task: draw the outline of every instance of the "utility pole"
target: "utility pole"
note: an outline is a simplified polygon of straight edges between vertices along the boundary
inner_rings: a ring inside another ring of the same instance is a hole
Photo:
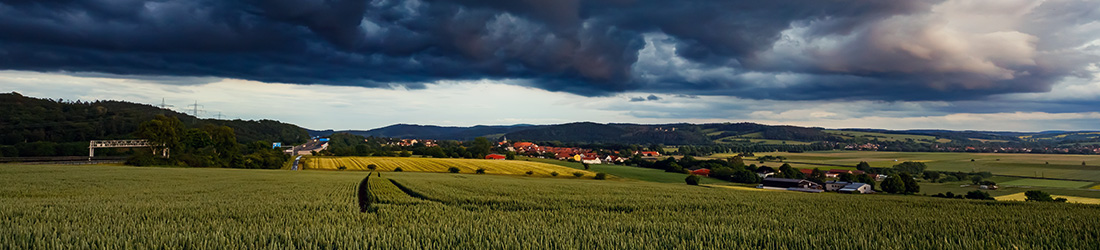
[[[217,116],[217,119],[220,120],[222,119],[222,114],[220,111]]]

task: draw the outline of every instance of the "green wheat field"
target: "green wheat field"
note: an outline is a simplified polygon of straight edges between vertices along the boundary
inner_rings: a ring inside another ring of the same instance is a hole
[[[0,165],[0,241],[6,249],[162,248],[167,249],[218,248],[253,249],[611,249],[1100,249],[1100,206],[1081,204],[958,200],[916,196],[821,194],[744,190],[637,181],[627,179],[605,180],[466,174],[397,172],[384,172],[369,179],[370,193],[376,200],[365,213],[359,210],[355,189],[368,173],[360,171],[306,171],[130,167],[116,166],[44,166]]]

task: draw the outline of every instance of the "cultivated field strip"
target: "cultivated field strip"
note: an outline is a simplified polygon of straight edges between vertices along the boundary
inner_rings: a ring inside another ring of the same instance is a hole
[[[579,172],[584,173],[584,177],[593,177],[596,173],[551,164],[527,161],[509,160],[454,159],[448,158],[411,158],[389,157],[310,157],[306,159],[308,169],[338,170],[341,166],[349,170],[360,170],[369,171],[368,166],[372,164],[377,166],[376,171],[389,172],[399,168],[406,172],[448,172],[449,167],[457,167],[461,173],[473,173],[478,169],[485,169],[485,174],[512,175],[525,175],[528,171],[532,172],[532,176],[551,176],[551,172],[557,172],[560,177],[574,177],[572,173]]]

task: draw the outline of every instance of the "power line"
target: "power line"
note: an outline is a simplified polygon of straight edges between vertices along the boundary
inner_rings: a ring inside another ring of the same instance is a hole
[[[199,105],[196,100],[194,104],[189,105],[187,106],[192,107],[192,115],[197,118],[199,117],[198,113],[201,111],[206,111],[204,110],[200,110],[199,107],[204,107],[203,105]]]
[[[158,106],[162,109],[167,109],[171,107],[175,107],[172,105],[167,105],[164,98],[162,98],[162,101],[160,105]]]

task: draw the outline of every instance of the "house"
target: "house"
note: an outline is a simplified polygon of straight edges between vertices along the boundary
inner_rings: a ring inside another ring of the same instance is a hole
[[[582,163],[591,164],[602,164],[601,160],[597,157],[594,156],[590,157],[582,157],[581,160]]]
[[[800,172],[805,176],[809,177],[813,173],[813,169],[799,169]]]
[[[517,142],[512,145],[515,148],[525,148],[534,147],[538,147],[538,146],[530,142]]]
[[[506,156],[505,155],[495,154],[490,154],[486,156],[485,159],[498,160],[505,160],[506,158]]]
[[[761,177],[762,178],[766,178],[769,176],[773,175],[778,171],[770,167],[764,166],[757,169],[757,175]]]
[[[883,174],[868,174],[869,176],[870,177],[876,181],[880,182],[885,180],[888,176]]]
[[[661,156],[661,154],[655,151],[641,151],[640,154],[647,157],[656,157]]]
[[[765,178],[758,188],[778,190],[785,190],[820,193],[824,191],[821,185],[804,179],[771,178]]]
[[[625,159],[624,158],[611,155],[609,155],[601,159],[604,161],[603,162],[612,164],[615,163],[620,163],[625,161]]]
[[[703,168],[701,169],[691,171],[691,174],[695,175],[704,176],[709,176],[709,175],[711,171],[710,169]]]

